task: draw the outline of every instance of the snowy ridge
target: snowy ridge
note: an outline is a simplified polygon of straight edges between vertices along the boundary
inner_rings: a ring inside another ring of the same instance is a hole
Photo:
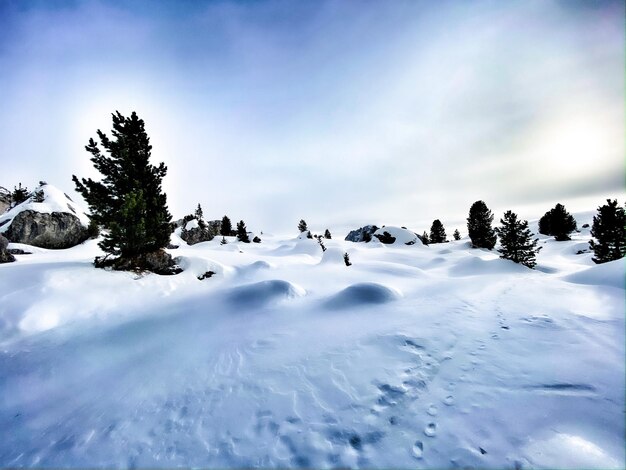
[[[46,184],[40,187],[44,194],[44,198],[43,202],[33,202],[30,198],[0,216],[0,233],[6,232],[11,222],[19,213],[29,210],[41,213],[49,213],[57,212],[74,214],[86,228],[89,223],[89,219],[82,208],[73,201],[63,191],[52,185]]]

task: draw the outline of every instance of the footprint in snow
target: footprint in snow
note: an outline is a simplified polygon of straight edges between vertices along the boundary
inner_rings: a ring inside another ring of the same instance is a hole
[[[414,443],[414,444],[412,449],[414,457],[420,460],[423,456],[423,445],[422,441],[418,440]]]
[[[448,395],[443,401],[444,404],[448,406],[452,406],[454,403],[454,398],[452,395]]]
[[[429,437],[434,437],[436,434],[436,424],[434,423],[430,423],[425,427],[424,432],[424,434]]]

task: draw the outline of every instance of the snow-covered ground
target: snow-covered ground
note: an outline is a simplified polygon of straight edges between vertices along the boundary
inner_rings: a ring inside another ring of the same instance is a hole
[[[327,251],[323,253],[316,240],[262,235],[262,244],[207,242],[171,250],[186,270],[178,276],[139,275],[95,269],[90,262],[99,251],[94,240],[69,250],[51,251],[15,245],[34,252],[0,268],[0,467],[176,467],[367,467],[624,468],[624,354],[624,260],[595,266],[586,250],[590,232],[585,228],[569,242],[559,242],[543,237],[536,271],[497,258],[497,253],[469,248],[468,239],[432,246],[366,244],[324,239]],[[342,256],[347,250],[353,265],[346,268]],[[201,281],[196,278],[209,270],[217,274]]]

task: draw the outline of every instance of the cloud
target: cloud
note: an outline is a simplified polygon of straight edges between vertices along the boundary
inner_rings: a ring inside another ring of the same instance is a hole
[[[602,187],[624,194],[614,174],[623,174],[623,131],[624,9],[622,3],[597,2],[593,8],[568,2],[301,2],[192,2],[186,5],[166,2],[153,9],[148,2],[92,2],[50,8],[38,3],[7,13],[0,49],[0,98],[5,111],[0,116],[0,161],[6,168],[1,185],[45,179],[71,189],[70,174],[94,176],[83,146],[97,128],[110,129],[110,111],[139,111],[152,138],[155,161],[165,161],[170,169],[165,184],[172,210],[179,217],[201,202],[207,215],[218,218],[225,213],[267,230],[289,229],[302,217],[329,227],[349,220],[413,224],[425,220],[461,217],[476,198],[516,206],[532,200],[552,205],[555,199],[601,192]]]

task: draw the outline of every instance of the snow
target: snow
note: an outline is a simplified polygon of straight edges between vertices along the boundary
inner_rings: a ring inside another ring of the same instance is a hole
[[[85,227],[89,225],[89,220],[83,209],[69,198],[61,189],[49,184],[47,184],[40,187],[44,194],[44,198],[43,202],[32,202],[28,199],[10,210],[0,215],[0,233],[4,233],[10,225],[10,222],[20,213],[24,211],[29,210],[41,213],[46,213],[50,214],[54,212],[70,213],[78,217],[81,222]]]
[[[174,235],[171,241],[181,247],[169,251],[185,271],[175,277],[95,270],[92,257],[100,254],[96,239],[67,250],[45,250],[19,245],[34,254],[19,256],[16,263],[0,265],[0,384],[0,467],[209,467],[546,468],[624,468],[624,420],[624,260],[595,266],[590,253],[576,254],[590,237],[583,231],[564,243],[542,236],[537,271],[498,258],[497,252],[470,248],[467,240],[431,245],[404,245],[404,229],[384,228],[402,241],[391,245],[325,240],[325,253],[316,240],[265,235],[261,244],[238,242],[234,236],[221,246],[221,237],[189,247]],[[349,253],[353,266],[343,264],[344,252]],[[199,281],[208,270],[216,274]]]
[[[385,226],[377,230],[373,235],[382,235],[387,232],[396,239],[392,245],[410,245],[415,244],[420,246],[424,246],[415,233],[407,229],[398,227],[389,226]]]
[[[200,227],[199,226],[199,223],[197,219],[192,219],[188,221],[185,226],[185,230],[189,230]]]

